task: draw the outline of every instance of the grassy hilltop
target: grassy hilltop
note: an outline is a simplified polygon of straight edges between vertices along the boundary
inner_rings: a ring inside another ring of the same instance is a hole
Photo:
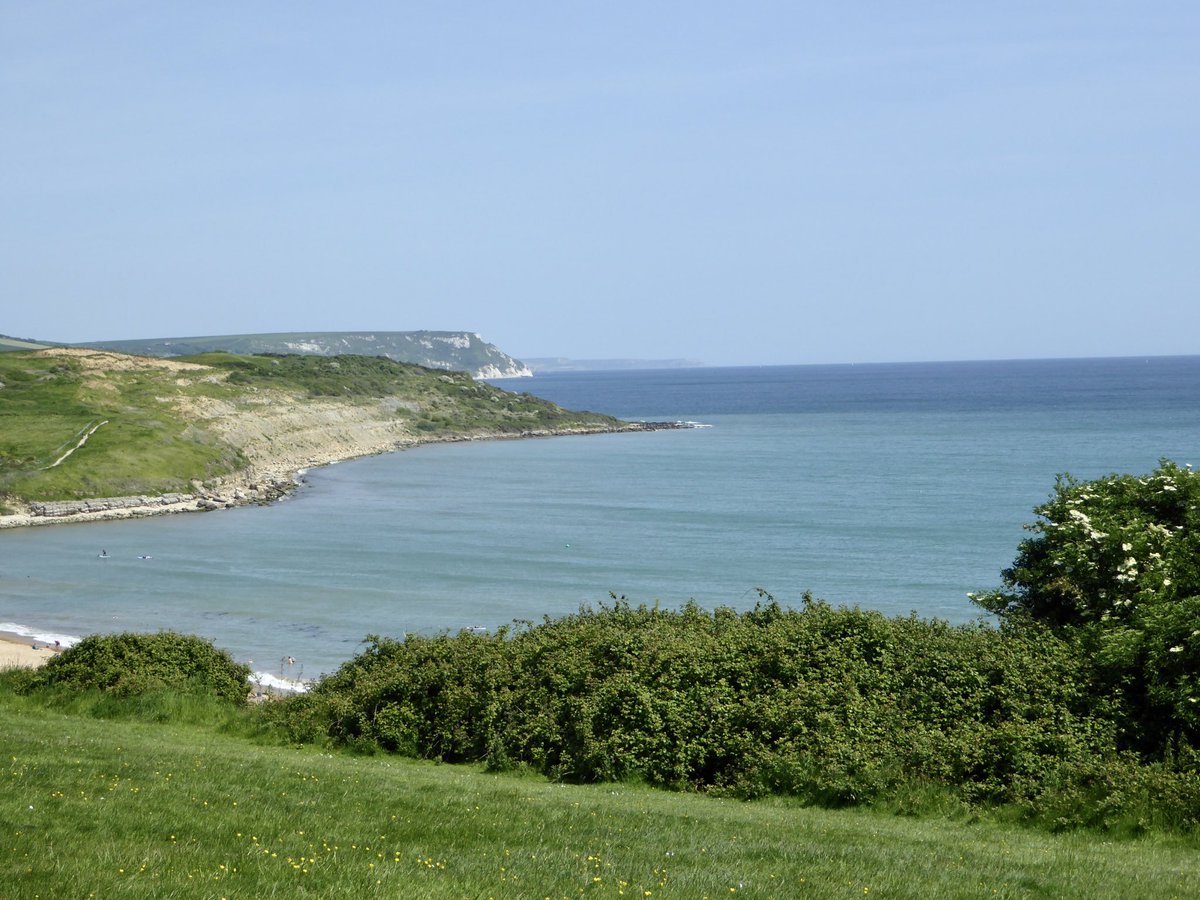
[[[621,429],[623,424],[609,416],[571,412],[527,394],[514,394],[475,380],[465,373],[440,371],[378,357],[252,356],[212,353],[170,360],[72,348],[0,354],[0,494],[10,507],[21,501],[92,498],[190,491],[194,482],[214,483],[253,469],[283,474],[290,469],[431,440]]]

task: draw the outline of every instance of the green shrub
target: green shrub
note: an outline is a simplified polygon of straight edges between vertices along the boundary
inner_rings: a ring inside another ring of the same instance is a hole
[[[1170,742],[1178,738],[1192,745],[1200,744],[1200,476],[1165,460],[1149,476],[1111,475],[1085,483],[1061,475],[1049,501],[1035,509],[1040,520],[1026,527],[1036,535],[1022,542],[1013,565],[1002,573],[1004,588],[975,597],[977,603],[1019,628],[1025,623],[1043,623],[1075,641],[1090,663],[1091,691],[1120,727],[1121,745],[1155,759],[1161,758]]]
[[[916,782],[949,786],[970,802],[1010,802],[1030,797],[1030,785],[1066,761],[1096,759],[1113,740],[1109,724],[1091,715],[1076,646],[1046,631],[962,626],[832,607],[807,598],[803,610],[786,610],[771,601],[743,614],[722,608],[710,614],[691,604],[676,612],[623,602],[495,635],[408,636],[403,642],[371,637],[366,649],[306,695],[283,704],[298,734],[321,734],[348,746],[450,761],[481,761],[495,769],[524,765],[557,779],[589,782],[633,779],[667,787],[720,791],[746,797],[778,793],[832,806],[875,801]]]
[[[29,687],[62,687],[78,690],[95,690],[121,697],[135,696],[157,691],[201,688],[226,701],[237,704],[245,703],[248,693],[249,667],[235,662],[229,655],[202,638],[170,632],[148,633],[125,633],[84,637],[52,659],[31,678]]]

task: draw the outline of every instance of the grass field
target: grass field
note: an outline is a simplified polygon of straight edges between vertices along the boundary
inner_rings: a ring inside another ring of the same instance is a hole
[[[254,713],[181,697],[141,715],[165,722],[98,719],[96,704],[56,712],[34,697],[17,697],[0,687],[0,896],[7,897],[725,897],[1191,897],[1200,895],[1197,842],[1160,836],[1115,841],[1084,832],[1057,835],[951,811],[943,818],[917,818],[876,811],[816,811],[780,801],[750,803],[662,792],[634,785],[569,786],[529,776],[485,773],[480,769],[276,746],[253,734]]]

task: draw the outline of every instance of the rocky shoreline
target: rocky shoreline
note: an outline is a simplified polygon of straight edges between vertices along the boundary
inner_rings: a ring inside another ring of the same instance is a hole
[[[160,495],[140,495],[64,501],[30,502],[26,512],[0,517],[0,528],[47,525],[143,517],[166,514],[224,509],[242,505],[271,503],[296,489],[295,481],[252,486],[248,492],[240,489],[228,492],[204,489],[194,493],[175,493]]]
[[[257,465],[227,478],[207,484],[192,482],[192,492],[85,499],[65,501],[31,501],[23,512],[0,516],[0,528],[23,527],[145,517],[175,513],[212,511],[248,505],[262,505],[275,502],[293,492],[309,469],[357,458],[402,450],[425,444],[592,434],[658,431],[698,427],[693,422],[627,422],[611,427],[536,430],[517,434],[487,433],[408,438],[391,442],[386,446],[364,447],[340,446],[304,459],[261,459]]]

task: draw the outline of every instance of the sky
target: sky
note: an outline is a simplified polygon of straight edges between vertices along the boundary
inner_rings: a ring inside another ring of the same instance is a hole
[[[690,359],[721,365],[1191,354],[1200,352],[1200,10],[1196,2],[705,2],[272,2],[59,2],[0,0],[0,334],[69,342],[286,331],[473,330],[515,357]]]

